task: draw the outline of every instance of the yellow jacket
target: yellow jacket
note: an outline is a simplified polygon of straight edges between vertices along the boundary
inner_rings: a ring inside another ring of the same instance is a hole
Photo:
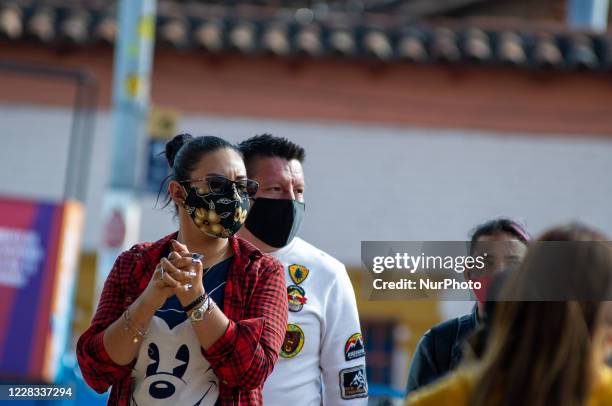
[[[457,371],[442,380],[412,394],[406,400],[405,406],[469,406],[469,400],[474,381],[474,375],[464,371]],[[601,380],[595,388],[589,401],[588,406],[608,406],[612,405],[612,369],[606,367],[602,369]]]

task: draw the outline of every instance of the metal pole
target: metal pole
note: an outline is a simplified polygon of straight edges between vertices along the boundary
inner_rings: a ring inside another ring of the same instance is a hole
[[[140,184],[141,171],[133,158],[142,158],[139,154],[144,143],[143,125],[146,119],[149,105],[149,93],[153,54],[155,27],[156,0],[121,0],[119,8],[119,34],[115,54],[113,85],[113,113],[114,125],[112,137],[112,159],[110,189],[136,189]]]
[[[143,182],[144,149],[146,144],[145,125],[149,107],[149,92],[153,58],[156,14],[156,0],[120,0],[118,12],[118,36],[115,51],[113,82],[113,125],[111,155],[111,166],[109,188],[104,198],[102,212],[102,236],[97,264],[97,287],[99,293],[117,255],[138,240],[140,210],[138,198],[138,192]]]
[[[608,11],[609,5],[609,0],[568,0],[567,6],[568,8],[568,23],[571,28],[576,29],[587,30],[599,32],[605,32],[607,28]]]

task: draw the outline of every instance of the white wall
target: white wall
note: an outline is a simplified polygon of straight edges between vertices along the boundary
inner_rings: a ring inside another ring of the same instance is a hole
[[[306,147],[307,215],[300,235],[351,265],[359,265],[360,240],[463,240],[473,226],[490,218],[503,215],[523,219],[531,231],[536,233],[556,223],[577,219],[596,226],[612,236],[612,216],[610,210],[612,199],[612,139],[589,137],[507,135],[461,130],[433,130],[330,123],[197,116],[186,116],[181,118],[180,131],[218,135],[236,142],[257,133],[268,132],[288,138]],[[0,154],[0,194],[41,197],[55,199],[61,196],[64,169],[66,165],[70,112],[64,109],[0,106],[1,149]],[[85,248],[95,250],[100,233],[99,214],[103,188],[107,180],[111,123],[109,114],[105,112],[97,116],[94,151],[88,191]],[[141,240],[154,240],[174,229],[171,212],[154,209],[155,196],[144,197]]]

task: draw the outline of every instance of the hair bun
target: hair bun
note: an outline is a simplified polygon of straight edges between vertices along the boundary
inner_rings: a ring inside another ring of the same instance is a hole
[[[177,154],[183,145],[184,145],[190,141],[194,138],[191,134],[186,133],[182,133],[177,135],[167,142],[165,148],[165,155],[169,165],[171,168],[174,166],[174,162]]]

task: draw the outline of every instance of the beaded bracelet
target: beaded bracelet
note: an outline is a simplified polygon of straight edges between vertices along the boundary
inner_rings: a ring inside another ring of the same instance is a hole
[[[143,331],[140,330],[131,326],[130,324],[131,320],[129,313],[129,308],[126,308],[125,312],[123,313],[124,321],[124,331],[130,331],[134,334],[133,335],[132,341],[137,344],[140,340],[145,338],[148,333],[148,331],[147,330]]]
[[[183,310],[187,313],[192,310],[198,306],[206,300],[208,296],[205,292],[202,295],[197,298],[192,302],[190,304],[183,308]]]

